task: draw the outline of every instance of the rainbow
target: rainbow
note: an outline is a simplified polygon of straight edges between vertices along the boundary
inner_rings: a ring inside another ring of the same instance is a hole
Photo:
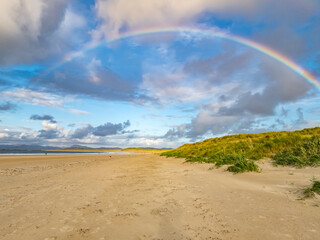
[[[117,41],[140,36],[156,34],[163,33],[184,33],[199,34],[210,37],[215,37],[228,40],[248,47],[269,56],[270,57],[285,65],[301,76],[309,82],[320,90],[320,81],[314,76],[302,67],[287,57],[280,53],[266,46],[245,38],[227,33],[219,31],[182,27],[184,28],[173,27],[175,28],[160,28],[146,29],[119,34],[118,36],[111,39],[94,43],[90,43],[86,45],[80,50],[75,52],[71,52],[65,55],[58,63],[51,67],[46,71],[44,75],[45,75],[51,72],[55,69],[72,60],[80,56],[83,56],[86,52],[96,48],[104,44],[109,44]]]

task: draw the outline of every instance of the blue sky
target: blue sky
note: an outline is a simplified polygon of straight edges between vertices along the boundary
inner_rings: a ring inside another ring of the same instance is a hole
[[[244,45],[208,35],[180,32],[146,34],[115,41],[109,41],[129,32],[143,31],[147,29],[177,28],[189,28],[228,33],[259,43],[282,54],[320,79],[320,2],[316,0],[189,0],[90,0],[58,0],[54,1],[36,0],[1,0],[0,8],[0,144],[36,144],[58,146],[85,145],[91,147],[176,147],[182,144],[229,134],[301,129],[320,125],[320,90],[294,71],[275,59]],[[76,57],[62,61],[73,52],[81,53]],[[89,44],[102,43],[84,52]]]

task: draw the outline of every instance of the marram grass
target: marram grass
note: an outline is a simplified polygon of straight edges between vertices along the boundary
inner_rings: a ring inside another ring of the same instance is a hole
[[[233,172],[254,171],[258,171],[258,167],[253,161],[267,157],[273,159],[275,165],[292,166],[296,167],[315,166],[320,166],[320,127],[296,131],[270,132],[266,133],[231,135],[218,138],[212,138],[204,141],[191,144],[186,144],[178,148],[162,153],[163,156],[172,157],[185,158],[189,162],[198,162],[215,163],[217,167],[224,165],[233,165],[227,169]]]
[[[315,194],[319,194],[320,196],[320,181],[313,180],[312,182],[313,182],[312,186],[310,187],[305,189],[303,193],[304,194],[304,198],[310,198],[315,196]]]

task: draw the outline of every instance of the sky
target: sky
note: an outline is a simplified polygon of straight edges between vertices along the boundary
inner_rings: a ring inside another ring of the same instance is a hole
[[[252,133],[271,131],[294,130],[320,126],[320,0],[118,0],[1,0],[0,5],[0,145],[30,144],[66,147],[74,145],[93,147],[140,147],[173,148],[183,144],[231,134]]]

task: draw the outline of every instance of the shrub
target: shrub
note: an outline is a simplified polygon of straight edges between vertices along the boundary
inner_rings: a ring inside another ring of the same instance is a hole
[[[240,162],[246,160],[244,156],[243,155],[233,154],[229,154],[227,155],[221,156],[216,162],[216,167],[221,167],[223,165],[236,164],[234,163]]]
[[[206,159],[203,157],[199,157],[189,156],[186,158],[186,162],[206,162]]]
[[[227,170],[228,171],[235,173],[252,172],[259,172],[259,168],[254,162],[249,160],[249,161],[245,159],[246,160],[242,160],[238,161],[233,165],[228,167]]]
[[[315,195],[315,193],[320,195],[320,181],[313,181],[313,184],[311,188],[308,188],[304,190],[304,197],[307,198],[314,197]]]

